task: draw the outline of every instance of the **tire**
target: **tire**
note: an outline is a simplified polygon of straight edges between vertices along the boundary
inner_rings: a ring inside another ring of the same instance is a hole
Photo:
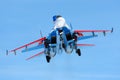
[[[46,56],[46,60],[49,64],[51,57],[50,56]]]
[[[80,49],[77,49],[76,54],[77,52],[78,56],[81,56],[81,52]]]

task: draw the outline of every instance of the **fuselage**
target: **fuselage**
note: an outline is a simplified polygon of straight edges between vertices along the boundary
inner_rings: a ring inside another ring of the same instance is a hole
[[[72,37],[73,33],[71,29],[67,24],[65,20],[62,16],[54,16],[53,19],[54,25],[53,29],[49,35],[48,40],[50,41],[49,48],[46,48],[49,50],[46,50],[50,53],[48,54],[55,55],[57,53],[59,53],[63,50],[65,50],[66,53],[72,53],[72,52],[74,48],[75,42],[73,38]]]

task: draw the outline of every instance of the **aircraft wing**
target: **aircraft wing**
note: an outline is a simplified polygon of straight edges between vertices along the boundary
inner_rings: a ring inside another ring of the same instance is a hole
[[[75,32],[107,32],[112,30],[75,30]]]
[[[21,52],[26,52],[35,50],[39,49],[44,48],[44,44],[40,44],[35,46],[22,50]]]
[[[8,53],[13,52],[14,52],[15,56],[16,55],[16,51],[24,48],[26,49],[21,51],[24,52],[34,50],[39,48],[43,48],[44,46],[43,47],[43,42],[46,38],[47,37],[42,37],[44,38],[41,38],[32,42],[29,43],[22,46],[9,51],[6,51],[6,55],[8,55]],[[34,43],[38,43],[38,45],[34,47],[30,48],[27,47],[33,44],[36,44]]]
[[[104,35],[105,37],[107,31],[108,32],[113,32],[113,27],[112,30],[74,30],[74,33],[78,35],[78,39],[76,40],[82,40],[90,38],[96,37],[99,36],[94,33],[96,32],[102,32]],[[82,34],[84,33],[88,33],[89,32],[93,34],[92,35],[88,35],[86,36]]]

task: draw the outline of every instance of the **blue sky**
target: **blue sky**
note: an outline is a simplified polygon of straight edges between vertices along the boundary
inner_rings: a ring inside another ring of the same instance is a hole
[[[120,35],[119,37],[120,31],[120,1],[118,0],[70,0],[16,0],[1,0],[0,3],[0,58],[0,80],[9,80],[7,79],[14,80],[49,80],[47,79],[54,80],[81,80],[120,80],[120,55],[119,51],[120,47],[119,40],[120,42]],[[64,53],[57,55],[52,59],[50,64],[46,63],[46,62],[44,54],[29,61],[24,60],[28,57],[34,54],[39,52],[39,50],[31,52],[26,53],[22,54],[19,50],[17,56],[12,55],[11,53],[8,57],[5,54],[6,49],[12,49],[37,39],[40,38],[40,29],[43,33],[43,36],[47,36],[50,31],[53,27],[52,16],[57,14],[61,15],[65,18],[68,23],[72,23],[74,29],[109,29],[114,28],[114,33],[108,33],[106,37],[103,36],[102,33],[98,33],[99,37],[82,41],[78,42],[81,43],[92,43],[96,45],[95,47],[82,47],[81,49],[82,53],[82,57],[79,57],[74,53],[70,55]]]

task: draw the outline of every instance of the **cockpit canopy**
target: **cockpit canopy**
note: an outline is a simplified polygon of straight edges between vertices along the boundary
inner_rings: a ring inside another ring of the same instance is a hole
[[[61,15],[56,15],[54,16],[53,17],[53,21],[56,21],[57,18],[62,17]]]

